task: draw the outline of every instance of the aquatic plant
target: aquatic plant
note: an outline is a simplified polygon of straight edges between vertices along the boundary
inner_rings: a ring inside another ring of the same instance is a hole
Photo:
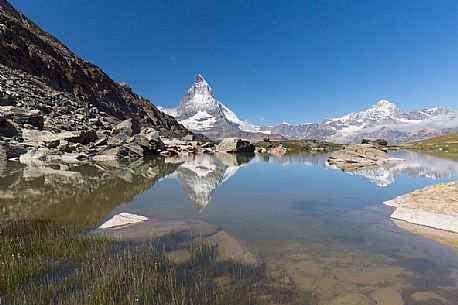
[[[83,304],[153,304],[184,305],[268,304],[272,302],[286,304],[312,304],[316,299],[312,294],[300,293],[294,285],[277,282],[267,275],[265,266],[248,266],[236,261],[222,261],[217,259],[215,249],[207,244],[190,245],[190,259],[179,263],[168,260],[161,246],[162,242],[152,240],[128,243],[106,238],[83,234],[79,228],[64,226],[47,221],[34,220],[14,222],[0,226],[0,304],[66,304],[70,305]]]

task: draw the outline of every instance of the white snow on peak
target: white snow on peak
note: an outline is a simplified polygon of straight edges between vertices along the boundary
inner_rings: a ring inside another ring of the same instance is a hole
[[[224,129],[228,125],[234,125],[242,131],[249,132],[261,132],[270,135],[270,131],[262,130],[259,126],[253,125],[242,120],[231,110],[213,96],[211,87],[202,75],[198,74],[194,83],[187,91],[186,95],[180,101],[178,108],[168,109],[159,109],[173,116],[188,129],[200,132],[204,132],[216,127]]]

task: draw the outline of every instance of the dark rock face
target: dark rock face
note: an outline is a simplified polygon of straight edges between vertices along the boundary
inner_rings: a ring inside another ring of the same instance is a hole
[[[93,125],[105,126],[118,121],[132,118],[138,121],[141,126],[149,126],[158,130],[161,136],[181,138],[190,133],[172,117],[163,113],[147,100],[136,94],[126,84],[117,84],[99,68],[75,55],[64,45],[54,37],[44,31],[16,10],[6,0],[0,0],[0,62],[1,66],[0,101],[0,106],[12,106],[11,111],[20,112],[21,108],[24,113],[12,114],[12,120],[17,123],[30,125],[39,129],[48,129],[53,128],[52,124],[59,120],[58,116],[63,115],[60,119],[61,124],[56,126],[56,130],[68,126],[63,130],[70,130],[79,129],[74,119],[69,116],[83,116],[92,121]],[[15,79],[27,80],[26,86],[18,85]],[[102,113],[102,117],[112,117],[112,122],[99,118],[98,113]],[[48,115],[48,127],[44,115]]]

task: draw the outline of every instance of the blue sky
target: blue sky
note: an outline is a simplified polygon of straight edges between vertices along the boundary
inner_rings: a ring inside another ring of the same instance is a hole
[[[285,121],[296,123],[316,121],[362,109],[381,99],[388,99],[397,104],[404,110],[438,106],[458,108],[458,1],[406,1],[379,0],[375,1],[293,1],[203,0],[195,1],[115,0],[111,1],[93,0],[11,0],[12,4],[43,28],[61,40],[80,56],[98,65],[118,82],[126,82],[138,93],[148,98],[156,105],[175,107],[198,73],[203,74],[214,90],[215,96],[238,114],[241,118],[257,124],[269,124]]]

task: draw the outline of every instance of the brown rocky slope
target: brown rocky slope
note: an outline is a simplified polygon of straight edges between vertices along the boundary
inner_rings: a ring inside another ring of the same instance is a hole
[[[93,107],[104,113],[118,120],[135,119],[143,126],[152,127],[159,132],[161,136],[181,138],[190,133],[172,117],[160,111],[146,99],[134,93],[127,85],[114,82],[110,77],[99,68],[93,64],[84,60],[76,55],[57,39],[41,29],[4,0],[0,0],[0,64],[4,66],[1,72],[4,79],[9,80],[9,69],[20,70],[14,73],[29,75],[51,89],[52,93],[59,92],[63,94],[72,102],[77,104],[81,108],[88,108]],[[3,85],[0,89],[0,103],[5,106],[25,107],[20,101],[23,96],[18,96],[13,87],[7,90]],[[40,110],[28,105],[27,110]]]

